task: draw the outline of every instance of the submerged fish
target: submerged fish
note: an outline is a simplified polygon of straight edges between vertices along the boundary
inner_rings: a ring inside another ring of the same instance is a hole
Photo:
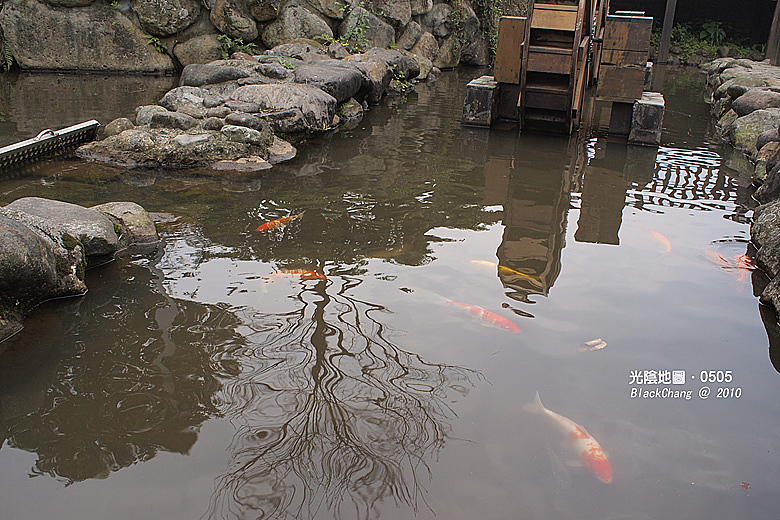
[[[448,302],[468,310],[473,315],[480,317],[480,319],[494,326],[513,332],[520,332],[519,327],[509,320],[480,307],[450,300]]]
[[[612,468],[606,453],[595,439],[582,427],[571,420],[544,407],[540,399],[538,390],[533,402],[522,407],[525,411],[544,415],[566,439],[568,445],[579,457],[578,465],[584,465],[595,476],[604,483],[612,483]]]
[[[598,339],[591,340],[583,343],[578,349],[581,352],[585,352],[599,350],[605,348],[607,345],[606,341],[600,338],[596,338]]]
[[[266,277],[264,277],[264,280],[269,281],[282,277],[299,276],[301,280],[327,280],[327,276],[325,274],[314,271],[301,269],[281,269],[281,270]]]
[[[526,274],[511,268],[498,264],[494,262],[481,260],[471,260],[471,263],[497,268],[500,273],[508,274],[517,275],[535,280],[539,279],[538,277]]]
[[[256,231],[266,231],[280,228],[284,226],[293,220],[299,218],[303,215],[303,211],[302,213],[291,215],[270,221],[263,224],[257,227]]]
[[[661,233],[656,231],[649,231],[650,235],[664,248],[664,253],[669,253],[672,248],[670,241]]]
[[[729,271],[740,271],[736,276],[737,281],[740,282],[746,278],[747,272],[755,269],[755,265],[750,257],[745,254],[741,254],[737,255],[730,261],[717,252],[707,249],[709,250],[705,250],[705,256],[714,264],[722,269]]]

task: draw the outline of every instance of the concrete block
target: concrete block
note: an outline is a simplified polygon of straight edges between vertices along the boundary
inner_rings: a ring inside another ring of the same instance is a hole
[[[665,108],[665,101],[663,95],[657,92],[644,92],[641,98],[634,102],[631,126],[628,139],[629,143],[656,146],[660,144],[662,125]]]
[[[463,111],[462,122],[463,125],[471,126],[490,127],[497,116],[497,104],[499,91],[498,85],[493,76],[481,76],[468,83],[467,88]]]

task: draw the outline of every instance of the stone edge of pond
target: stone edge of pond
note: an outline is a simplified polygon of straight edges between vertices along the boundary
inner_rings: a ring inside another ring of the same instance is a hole
[[[211,167],[216,172],[234,171],[257,172],[272,168],[274,164],[294,158],[297,152],[292,143],[299,144],[314,135],[338,129],[355,127],[371,104],[377,106],[387,95],[400,95],[414,89],[413,82],[435,79],[440,73],[427,58],[408,51],[374,48],[361,53],[349,54],[343,47],[334,53],[333,45],[325,47],[313,40],[300,40],[293,43],[282,44],[257,56],[235,53],[228,59],[216,60],[208,63],[187,65],[182,72],[179,85],[166,93],[156,104],[136,107],[134,117],[119,117],[102,128],[101,139],[83,145],[76,150],[76,155],[84,159],[127,168],[162,168],[170,170],[198,167]]]
[[[61,201],[36,197],[23,197],[0,208],[0,353],[4,348],[3,342],[21,330],[24,318],[40,303],[56,298],[84,295],[88,289],[85,281],[88,268],[114,259],[117,254],[126,250],[147,251],[157,249],[159,239],[154,222],[144,208],[134,202],[110,202],[89,208]]]
[[[755,210],[750,229],[751,242],[756,249],[753,260],[756,266],[769,277],[754,287],[754,293],[759,296],[760,302],[773,308],[776,314],[780,316],[780,67],[770,65],[769,60],[757,61],[727,57],[713,60],[700,66],[707,73],[707,86],[710,97],[711,112],[721,139],[743,154],[747,164],[743,167],[751,172],[753,184],[758,187],[753,197],[759,205]]]

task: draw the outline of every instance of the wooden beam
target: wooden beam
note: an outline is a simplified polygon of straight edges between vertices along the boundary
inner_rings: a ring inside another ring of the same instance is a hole
[[[664,63],[668,62],[671,32],[674,20],[677,0],[667,0],[666,6],[661,40],[658,58],[658,63]]]
[[[770,64],[774,66],[780,65],[780,1],[778,1],[775,9],[767,46],[766,58],[770,59]]]

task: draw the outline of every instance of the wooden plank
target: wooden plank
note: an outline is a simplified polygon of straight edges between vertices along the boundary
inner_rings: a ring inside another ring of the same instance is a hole
[[[521,75],[523,44],[525,37],[526,17],[501,17],[499,21],[499,28],[498,45],[496,53],[494,72],[494,76],[497,82],[519,84]]]
[[[603,49],[601,52],[601,63],[605,65],[612,65],[620,67],[630,65],[644,66],[648,60],[649,54],[645,51],[633,51],[613,49]]]
[[[608,16],[606,21],[605,28],[603,49],[616,49],[634,51],[645,51],[649,52],[652,27],[652,18],[648,17],[632,17]]]
[[[662,31],[661,43],[660,44],[657,63],[666,63],[669,56],[669,52],[671,32],[675,15],[677,0],[667,0]]]
[[[770,64],[774,66],[780,65],[780,2],[777,2],[775,9],[773,19],[767,44],[766,58],[770,60]]]
[[[567,93],[544,92],[527,90],[525,94],[525,106],[528,108],[539,108],[543,109],[565,111],[569,109],[569,105]]]
[[[602,64],[599,75],[596,96],[600,99],[625,102],[632,102],[637,99],[641,98],[644,87],[645,67],[630,66],[622,67],[617,67],[610,65]]]
[[[575,30],[578,15],[577,11],[563,10],[541,9],[538,5],[535,7],[531,27],[538,29],[567,30],[571,31]]]
[[[508,83],[502,83],[499,87],[498,112],[498,117],[505,120],[518,121],[520,120],[520,108],[518,107],[521,91],[520,85]]]
[[[569,54],[553,53],[549,53],[532,48],[530,48],[528,58],[528,72],[543,72],[564,74],[568,74],[570,69],[571,56]]]

